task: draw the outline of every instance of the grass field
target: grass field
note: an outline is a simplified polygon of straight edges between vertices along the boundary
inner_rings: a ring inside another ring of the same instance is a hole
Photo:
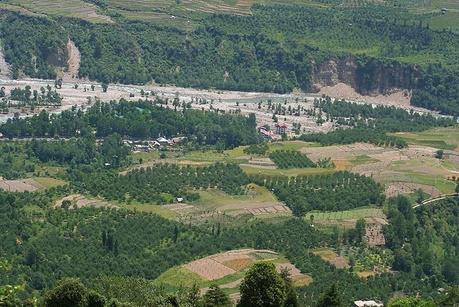
[[[164,218],[171,219],[175,219],[177,215],[174,211],[170,210],[167,209],[160,205],[148,204],[143,204],[135,202],[134,202],[130,204],[123,204],[117,203],[116,205],[120,207],[125,208],[130,210],[134,210],[139,212],[143,212],[156,214]]]
[[[49,177],[33,177],[32,179],[35,181],[41,186],[46,189],[48,188],[55,187],[63,185],[64,185],[68,182],[62,180]]]
[[[430,146],[435,148],[447,150],[457,150],[459,146],[459,126],[454,126],[456,127],[431,129],[423,132],[413,133],[395,133],[394,135],[398,136],[406,140],[410,144],[414,144]]]
[[[199,191],[200,199],[196,202],[192,204],[200,208],[213,209],[217,209],[223,207],[230,209],[232,205],[236,209],[240,209],[244,207],[249,207],[254,204],[265,204],[268,206],[278,202],[275,196],[269,191],[266,188],[258,186],[254,184],[249,184],[249,191],[247,195],[237,195],[235,196],[226,194],[225,192],[218,190],[213,190]]]
[[[332,212],[311,212],[305,215],[304,219],[310,222],[312,214],[314,222],[329,221],[337,221],[345,219],[348,220],[355,220],[363,218],[385,218],[382,208],[360,208],[358,209],[348,210],[344,211]]]
[[[241,167],[246,174],[250,175],[254,175],[277,176],[298,176],[317,175],[330,174],[336,172],[336,169],[316,168],[304,168],[282,169],[270,169],[247,165],[242,165]]]

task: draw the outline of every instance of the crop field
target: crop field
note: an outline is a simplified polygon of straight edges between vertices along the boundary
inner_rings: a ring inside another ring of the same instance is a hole
[[[344,220],[342,219],[351,220],[355,220],[363,218],[385,218],[382,208],[360,208],[358,209],[350,210],[334,212],[311,212],[305,215],[304,219],[310,221],[312,214],[314,222],[328,221],[335,220]]]
[[[112,21],[110,17],[99,14],[95,5],[79,0],[54,1],[52,0],[10,0],[6,3],[16,7],[16,10],[21,10],[21,8],[36,14],[77,18],[96,23],[111,23]]]
[[[11,192],[23,192],[27,191],[30,192],[45,189],[62,185],[64,185],[65,181],[48,177],[38,177],[23,179],[11,180],[7,180],[0,177],[0,189]]]
[[[270,261],[274,263],[279,272],[283,269],[288,269],[293,280],[296,286],[305,286],[312,282],[312,278],[300,271],[284,257],[272,251],[266,250],[243,249],[241,250],[235,250],[213,255],[193,261],[184,265],[172,268],[161,275],[153,282],[157,285],[163,286],[167,289],[176,289],[182,286],[190,286],[197,285],[203,293],[206,292],[211,284],[215,284],[228,293],[237,293],[240,284],[248,268],[256,262],[265,261]]]
[[[457,125],[456,127],[446,128],[441,128],[428,130],[423,132],[415,133],[399,133],[393,134],[406,140],[410,144],[415,144],[429,146],[440,149],[449,150],[458,150],[459,146],[459,128]]]
[[[320,249],[315,249],[311,252],[315,255],[318,256],[323,260],[333,265],[337,268],[344,269],[344,268],[348,268],[349,266],[348,260],[343,257],[338,255],[336,252],[329,248],[318,248]]]

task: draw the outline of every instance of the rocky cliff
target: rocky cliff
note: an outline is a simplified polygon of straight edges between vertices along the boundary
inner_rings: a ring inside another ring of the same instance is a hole
[[[313,89],[318,90],[323,86],[332,86],[340,83],[344,83],[350,85],[359,93],[364,95],[385,94],[390,92],[394,89],[412,89],[416,88],[418,81],[422,76],[422,72],[419,67],[412,65],[408,65],[393,61],[388,62],[366,57],[344,56],[340,57],[335,57],[321,63],[313,63],[313,75],[312,80],[313,84]]]

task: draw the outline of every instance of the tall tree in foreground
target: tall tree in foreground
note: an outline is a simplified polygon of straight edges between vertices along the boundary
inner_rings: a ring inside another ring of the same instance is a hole
[[[229,296],[224,292],[216,285],[212,285],[210,288],[203,297],[203,307],[227,307],[232,306]]]
[[[337,289],[335,284],[333,284],[330,289],[327,290],[322,296],[319,301],[317,305],[317,307],[338,307],[343,306],[338,294]]]
[[[283,306],[286,299],[285,283],[281,276],[276,271],[274,264],[269,262],[261,262],[253,265],[247,273],[240,287],[241,299],[239,305],[241,307],[276,307]]]

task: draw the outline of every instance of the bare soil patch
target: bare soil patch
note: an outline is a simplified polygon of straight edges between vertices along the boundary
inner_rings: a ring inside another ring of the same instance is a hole
[[[62,205],[64,201],[70,201],[71,205],[69,209],[84,208],[84,207],[107,208],[118,208],[118,207],[107,202],[99,199],[94,199],[88,198],[80,194],[74,194],[67,196],[55,202],[54,208],[60,208]]]
[[[432,186],[421,184],[406,182],[394,182],[387,185],[386,186],[385,192],[388,197],[393,197],[402,194],[406,194],[413,193],[420,189],[426,193],[430,194],[432,197],[436,197],[442,194],[438,189]]]
[[[10,65],[6,62],[1,45],[0,46],[0,77],[3,78],[10,78]]]
[[[67,68],[63,75],[63,80],[66,81],[70,81],[74,80],[78,78],[79,71],[81,58],[81,55],[78,49],[73,41],[69,38],[66,46],[67,48],[68,59],[67,64]]]
[[[314,254],[318,256],[323,260],[335,266],[335,267],[340,269],[349,268],[349,264],[347,260],[344,257],[340,256],[330,249],[321,249],[313,251],[313,255]]]
[[[364,96],[356,92],[356,90],[349,85],[343,83],[339,83],[332,86],[324,86],[320,88],[319,94],[358,102],[362,102],[374,104],[395,106],[398,107],[415,109],[421,111],[425,111],[424,109],[420,108],[413,107],[410,105],[411,95],[409,91],[398,89],[394,89],[390,91],[386,95],[380,94],[368,96],[369,95]]]
[[[24,191],[32,192],[42,188],[42,186],[32,179],[7,180],[0,177],[0,189],[11,192],[26,192]]]

